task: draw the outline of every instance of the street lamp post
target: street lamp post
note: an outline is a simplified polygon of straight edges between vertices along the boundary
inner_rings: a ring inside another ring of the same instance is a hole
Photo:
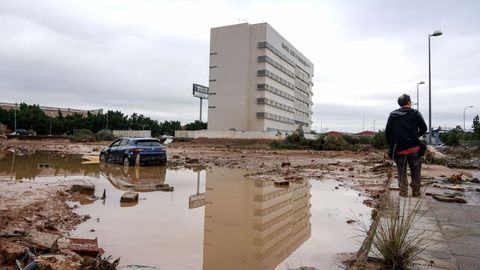
[[[472,105],[468,106],[467,105],[464,109],[463,114],[463,129],[464,133],[466,131],[465,122],[465,113],[466,109],[475,107]]]
[[[417,83],[417,90],[416,88],[417,92],[417,111],[419,111],[419,85],[421,84],[425,84],[425,82],[423,81],[421,81]]]
[[[428,141],[430,145],[432,142],[432,138],[433,132],[432,134],[431,116],[432,112],[431,114],[431,56],[430,41],[430,37],[435,36],[439,36],[443,34],[441,31],[434,31],[433,33],[428,35],[428,67],[429,75],[428,73],[429,79],[429,132]]]
[[[17,107],[17,103],[15,103],[14,118],[14,132],[16,136],[17,128],[17,122],[16,115]]]

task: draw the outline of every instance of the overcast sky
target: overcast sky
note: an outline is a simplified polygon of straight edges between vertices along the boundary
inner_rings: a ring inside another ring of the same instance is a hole
[[[416,103],[416,82],[425,81],[420,87],[420,109],[428,125],[428,34],[440,29],[444,34],[431,40],[432,64],[432,127],[463,125],[463,109],[471,104],[476,107],[466,110],[467,126],[471,126],[473,116],[480,113],[480,0],[409,0],[253,1],[77,0],[0,0],[0,102],[16,102],[83,109],[120,110],[128,114],[135,112],[144,114],[160,120],[177,120],[188,122],[198,119],[199,99],[192,97],[192,83],[208,84],[209,39],[210,28],[243,22],[254,23],[267,22],[315,64],[313,129],[336,130],[355,132],[373,129],[374,120],[376,130],[384,128],[389,112],[397,108],[396,98],[403,93],[410,94]],[[207,105],[204,101],[204,118],[207,113]]]

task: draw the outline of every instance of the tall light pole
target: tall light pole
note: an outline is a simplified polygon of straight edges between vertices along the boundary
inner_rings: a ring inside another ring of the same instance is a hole
[[[467,105],[464,109],[463,114],[463,129],[464,133],[466,131],[465,122],[465,113],[466,109],[475,107],[472,105],[468,106]]]
[[[17,122],[16,115],[17,107],[17,103],[15,103],[14,118],[14,132],[16,136],[17,134],[16,135],[17,130]]]
[[[430,41],[430,37],[434,36],[439,36],[443,34],[441,31],[434,31],[433,33],[428,35],[428,61],[429,81],[429,130],[428,143],[431,144],[432,142],[432,134],[433,136],[431,121],[431,114],[432,116],[431,109],[431,56]]]
[[[419,111],[419,85],[421,84],[425,84],[425,82],[423,81],[421,81],[417,83],[417,89],[416,87],[417,93],[417,111]]]

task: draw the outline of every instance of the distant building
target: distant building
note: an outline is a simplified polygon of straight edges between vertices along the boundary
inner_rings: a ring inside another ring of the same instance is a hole
[[[324,136],[329,137],[338,138],[342,138],[342,137],[347,135],[351,135],[351,133],[340,132],[336,131],[330,131],[328,132],[323,134]]]
[[[353,137],[368,137],[372,138],[378,133],[371,131],[364,131],[350,135]]]
[[[210,53],[208,131],[223,131],[227,130],[244,131],[295,131],[300,125],[306,133],[311,131],[312,117],[312,93],[314,65],[302,54],[267,23],[251,24],[246,23],[215,28],[211,28]]]
[[[92,114],[101,114],[103,113],[103,109],[90,110],[85,110],[66,108],[55,107],[43,106],[39,106],[40,108],[47,116],[52,117],[57,117],[59,111],[61,112],[63,116],[72,115],[76,113],[85,116],[90,112]],[[0,108],[4,109],[5,110],[9,110],[17,108],[18,109],[20,105],[21,104],[13,103],[0,103]]]

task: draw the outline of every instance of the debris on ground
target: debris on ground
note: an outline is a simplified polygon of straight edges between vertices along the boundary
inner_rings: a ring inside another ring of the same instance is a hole
[[[155,185],[155,190],[159,191],[163,191],[168,192],[174,191],[174,187],[169,185],[170,184],[161,183],[163,184],[159,184]]]
[[[135,192],[125,192],[121,197],[120,202],[123,203],[133,203],[138,202],[139,194]]]
[[[86,183],[82,184],[73,184],[70,190],[72,191],[70,192],[77,192],[84,195],[94,195],[95,189],[95,185]]]
[[[466,204],[467,202],[467,201],[461,198],[459,198],[453,195],[449,196],[437,194],[432,194],[432,197],[437,200],[439,201],[451,203],[459,203]]]
[[[452,183],[456,184],[457,183],[462,183],[464,181],[462,177],[464,175],[461,173],[459,174],[453,174],[449,177],[449,181]]]

